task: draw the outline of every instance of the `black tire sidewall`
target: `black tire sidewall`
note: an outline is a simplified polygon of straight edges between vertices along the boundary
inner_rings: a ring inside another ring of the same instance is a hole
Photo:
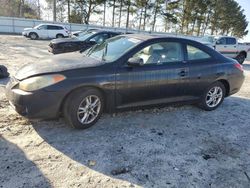
[[[104,105],[104,100],[102,94],[98,90],[94,89],[81,89],[75,91],[68,96],[65,102],[64,109],[64,116],[67,122],[74,128],[81,129],[85,129],[90,127],[94,125],[99,119],[102,114]],[[80,104],[85,97],[86,97],[90,95],[94,95],[98,96],[101,102],[101,107],[100,111],[98,115],[94,121],[90,123],[85,125],[79,122],[77,115],[77,111]]]
[[[222,83],[218,81],[219,82],[216,82],[210,85],[206,90],[203,95],[201,99],[200,106],[203,109],[207,111],[211,111],[214,110],[220,106],[224,100],[226,91],[225,87]],[[222,89],[223,95],[223,96],[220,102],[217,106],[213,107],[211,107],[207,106],[206,101],[207,94],[211,88],[216,87],[214,86],[220,87]]]

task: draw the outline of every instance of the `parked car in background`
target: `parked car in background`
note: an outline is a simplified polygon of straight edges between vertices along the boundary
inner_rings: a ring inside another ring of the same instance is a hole
[[[0,78],[5,78],[9,76],[9,73],[7,67],[3,66],[5,65],[0,65]]]
[[[13,78],[11,78],[6,88],[6,95],[8,99],[17,112],[26,117],[32,119],[47,119],[54,118],[62,114],[70,125],[76,128],[87,128],[93,125],[99,118],[104,111],[109,112],[115,112],[116,110],[160,104],[164,104],[176,102],[188,102],[197,103],[202,109],[210,111],[219,107],[225,97],[229,96],[239,91],[244,81],[244,76],[242,66],[233,59],[225,57],[214,50],[198,42],[181,38],[175,38],[152,35],[122,35],[111,38],[99,45],[96,45],[82,53],[75,52],[71,53],[57,55],[50,59],[45,59],[40,62],[28,65],[19,70]]]
[[[247,57],[247,56],[250,51],[250,47],[248,45],[239,43],[237,39],[234,37],[223,36],[219,37],[213,37],[209,36],[211,37],[203,37],[203,39],[202,43],[207,45],[213,48],[217,51],[226,56],[227,57],[233,58],[237,60],[242,65]],[[204,41],[207,40],[206,42]]]
[[[23,36],[27,37],[32,39],[32,40],[40,38],[41,39],[61,38],[67,37],[69,36],[69,32],[66,27],[62,25],[52,24],[41,24],[31,28],[24,28],[24,30],[22,33]]]
[[[83,33],[87,32],[85,31],[98,30],[96,29],[87,29],[83,30],[71,32],[71,37],[77,37]]]
[[[48,51],[54,54],[64,53],[68,52],[79,51],[79,50],[83,51],[87,49],[96,44],[99,44],[103,42],[109,38],[122,34],[118,32],[108,31],[92,29],[85,32],[78,33],[78,36],[64,39],[55,39],[50,42],[48,49]]]

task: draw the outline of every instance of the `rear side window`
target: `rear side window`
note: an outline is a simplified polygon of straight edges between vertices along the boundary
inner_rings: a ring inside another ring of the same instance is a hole
[[[63,28],[59,26],[48,25],[48,29],[51,30],[62,30]]]
[[[187,48],[188,60],[198,60],[207,59],[211,58],[211,56],[202,50],[193,46],[189,45],[187,45]]]
[[[227,45],[235,45],[236,43],[236,39],[234,38],[227,38],[226,41]]]

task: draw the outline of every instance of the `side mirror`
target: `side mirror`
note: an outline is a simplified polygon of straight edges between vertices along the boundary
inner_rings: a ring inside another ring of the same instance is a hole
[[[131,57],[133,58],[129,58],[127,64],[131,66],[140,66],[144,64],[144,62],[142,58],[136,57]]]
[[[92,45],[98,44],[97,43],[94,39],[90,39],[88,43]]]

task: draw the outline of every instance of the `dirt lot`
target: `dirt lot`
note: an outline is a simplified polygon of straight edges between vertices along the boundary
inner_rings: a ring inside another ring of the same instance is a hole
[[[120,113],[116,115],[104,115],[96,125],[90,129],[81,131],[72,129],[64,123],[63,119],[56,121],[28,121],[17,114],[9,105],[4,95],[4,87],[0,87],[0,187],[134,187],[138,186],[147,187],[232,187],[250,187],[250,75],[250,61],[244,65],[246,76],[245,83],[239,93],[226,99],[221,107],[215,111],[205,112],[193,106],[171,107],[141,111]],[[17,36],[0,35],[0,64],[6,65],[12,75],[24,64],[37,61],[45,56],[49,56],[47,49],[48,41],[33,41]],[[0,80],[0,84],[6,84],[7,80]]]

